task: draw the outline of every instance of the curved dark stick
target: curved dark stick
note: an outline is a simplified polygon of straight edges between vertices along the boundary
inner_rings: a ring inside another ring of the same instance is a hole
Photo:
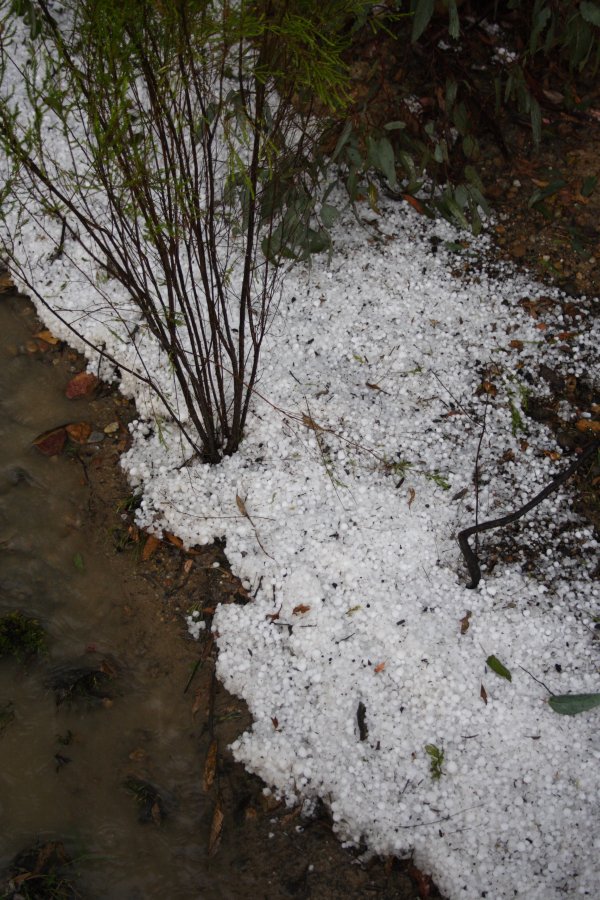
[[[463,530],[458,535],[458,543],[464,558],[472,581],[465,586],[470,589],[476,588],[481,578],[481,572],[477,555],[467,541],[472,535],[510,524],[520,518],[540,503],[566,481],[593,452],[600,449],[600,439],[595,439],[585,448],[581,454],[565,471],[558,475],[530,501],[516,511],[500,518],[489,520]]]

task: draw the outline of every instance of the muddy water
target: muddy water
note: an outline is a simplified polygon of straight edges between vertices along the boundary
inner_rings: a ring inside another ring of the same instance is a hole
[[[79,400],[66,400],[65,385],[82,364],[73,353],[31,339],[38,325],[32,307],[20,297],[0,296],[0,616],[17,609],[41,621],[48,633],[48,653],[25,665],[12,659],[0,659],[0,708],[11,701],[16,716],[0,734],[0,871],[5,869],[16,854],[38,841],[62,840],[71,858],[77,887],[83,897],[108,898],[348,897],[416,897],[402,867],[378,864],[362,870],[339,846],[324,816],[305,823],[298,814],[265,800],[260,782],[248,776],[229,757],[225,747],[248,722],[246,710],[215,683],[207,650],[184,636],[180,608],[193,601],[199,606],[215,603],[215,592],[236,594],[226,567],[215,571],[216,550],[185,558],[175,547],[163,546],[145,563],[139,560],[140,543],[131,543],[117,503],[127,492],[118,470],[118,450],[133,410],[109,391]],[[38,434],[69,422],[88,422],[103,440],[85,445],[68,444],[60,455],[45,457],[32,443]],[[96,698],[62,699],[53,687],[64,670],[85,667],[104,671]],[[132,776],[154,785],[160,793],[160,805],[144,809],[123,783]],[[211,784],[205,783],[206,760],[213,740],[220,751]],[[186,693],[185,687],[200,656],[207,657]],[[112,434],[104,434],[103,428],[116,420],[122,426]]]

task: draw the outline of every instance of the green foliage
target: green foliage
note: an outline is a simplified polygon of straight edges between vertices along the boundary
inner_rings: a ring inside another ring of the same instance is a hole
[[[576,694],[554,695],[549,698],[549,704],[556,713],[564,715],[575,715],[592,709],[600,705],[600,693],[593,693],[591,694]]]
[[[511,673],[495,655],[491,655],[486,659],[486,663],[493,672],[499,676],[509,681],[512,681],[512,677]]]
[[[235,3],[201,0],[167,3],[144,0],[65,0],[61,14],[43,0],[16,0],[0,25],[2,71],[11,63],[10,33],[17,16],[25,17],[31,29],[28,64],[22,70],[30,110],[19,108],[6,91],[0,100],[0,140],[13,166],[13,176],[2,195],[13,198],[1,212],[35,217],[45,232],[48,218],[63,223],[63,238],[56,241],[55,258],[74,240],[97,265],[94,286],[107,300],[106,277],[119,281],[141,313],[143,328],[154,336],[169,363],[180,397],[174,400],[144,370],[137,374],[154,390],[195,451],[211,464],[238,449],[256,380],[261,344],[274,309],[282,264],[330,248],[329,232],[337,212],[315,189],[325,170],[317,150],[331,115],[340,116],[347,103],[347,67],[343,57],[358,23],[367,22],[371,5],[361,0],[246,0]],[[9,262],[33,293],[37,291],[15,249]],[[51,131],[64,135],[64,153],[49,154],[47,137]],[[128,329],[116,304],[113,315]],[[182,400],[188,415],[177,412]],[[14,247],[14,232],[6,242]]]
[[[444,761],[445,754],[443,749],[439,748],[433,744],[427,744],[425,747],[425,751],[430,758],[430,769],[431,775],[434,780],[439,780],[443,774],[442,768]]]
[[[25,661],[45,651],[46,647],[46,632],[37,620],[26,616],[18,610],[0,617],[0,658],[11,656],[15,657],[20,661]]]
[[[565,106],[574,105],[576,78],[593,76],[600,64],[600,3],[575,0],[515,0],[500,4],[487,4],[485,12],[472,3],[451,0],[396,0],[397,17],[388,19],[386,26],[395,37],[398,57],[403,59],[402,70],[427,70],[417,90],[428,94],[427,102],[415,116],[397,115],[388,122],[372,121],[368,98],[363,108],[355,108],[341,133],[333,157],[341,165],[345,185],[352,202],[365,195],[376,211],[380,193],[407,200],[424,215],[440,215],[462,228],[480,232],[482,216],[489,213],[477,167],[482,131],[494,136],[502,154],[509,155],[499,116],[506,113],[528,119],[534,144],[539,145],[543,137],[543,104],[548,60],[559,73],[557,86],[564,95]],[[484,22],[501,36],[497,43],[473,41],[473,29],[482,27]],[[475,44],[478,57],[470,59]]]

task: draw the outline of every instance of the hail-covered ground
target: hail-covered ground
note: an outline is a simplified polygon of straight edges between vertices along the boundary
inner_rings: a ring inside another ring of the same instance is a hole
[[[489,244],[425,219],[407,206],[383,203],[377,214],[365,205],[343,215],[335,228],[333,252],[287,271],[279,305],[263,348],[261,375],[241,449],[216,467],[189,459],[189,448],[143,384],[124,374],[121,388],[136,397],[140,414],[123,465],[133,486],[143,491],[137,523],[152,532],[174,531],[189,547],[225,536],[227,556],[253,598],[250,603],[219,607],[212,626],[219,646],[218,674],[227,688],[248,701],[254,725],[234,743],[233,753],[273,791],[307,807],[319,797],[328,805],[341,840],[383,854],[412,855],[448,898],[555,898],[598,895],[598,710],[562,717],[548,705],[550,694],[589,693],[600,690],[595,624],[600,593],[593,575],[599,549],[590,526],[575,517],[567,484],[508,533],[488,532],[479,543],[484,577],[473,591],[455,538],[461,529],[520,507],[568,465],[550,432],[526,417],[527,397],[547,393],[539,365],[587,379],[599,335],[581,300],[579,317],[565,319],[560,294],[488,259]],[[38,292],[64,319],[135,371],[142,363],[170,391],[169,363],[143,333],[135,348],[126,335],[137,314],[117,285],[100,275],[69,239],[62,257],[52,252],[61,230],[52,220],[22,217],[15,238]],[[73,335],[37,299],[39,313],[58,336],[73,341]],[[560,415],[569,422],[581,418],[581,412],[564,401]],[[190,610],[189,627],[197,636],[199,616]],[[544,296],[537,319],[526,311]],[[110,308],[119,302],[120,321]]]

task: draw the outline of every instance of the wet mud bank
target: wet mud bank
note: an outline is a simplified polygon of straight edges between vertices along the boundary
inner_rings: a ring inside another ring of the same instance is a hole
[[[9,291],[0,298],[0,632],[23,634],[33,622],[35,640],[17,652],[0,643],[0,897],[222,898],[349,897],[411,898],[439,896],[430,881],[407,862],[375,860],[367,864],[339,845],[324,808],[307,817],[274,801],[262,784],[233,761],[226,747],[250,723],[246,708],[219,685],[214,674],[215,648],[207,626],[196,643],[185,632],[183,614],[195,609],[208,626],[217,602],[245,603],[250,599],[230,570],[222,548],[216,545],[184,552],[174,537],[158,542],[139,532],[132,523],[135,503],[118,465],[135,411],[118,393],[91,379],[76,379],[84,367],[80,357],[44,330],[29,302]]]

